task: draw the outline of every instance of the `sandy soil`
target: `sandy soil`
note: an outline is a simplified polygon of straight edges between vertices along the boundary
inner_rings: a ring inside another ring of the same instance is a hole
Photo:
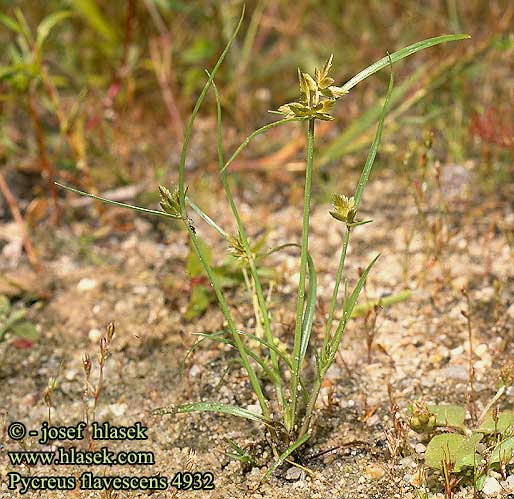
[[[514,273],[512,239],[513,212],[508,203],[491,197],[477,205],[477,195],[451,185],[451,165],[446,197],[450,212],[441,232],[440,257],[436,259],[432,240],[416,213],[412,193],[407,183],[385,172],[377,173],[365,195],[363,216],[374,218],[373,224],[355,230],[348,257],[348,275],[352,283],[376,252],[382,253],[365,289],[370,300],[408,289],[414,291],[410,300],[379,311],[369,363],[365,338],[371,320],[353,319],[342,345],[340,358],[330,371],[319,398],[315,432],[300,462],[305,470],[284,464],[266,484],[259,483],[270,462],[263,429],[254,423],[216,414],[153,416],[151,410],[178,402],[212,400],[248,407],[256,403],[234,353],[225,345],[203,345],[188,359],[183,380],[180,376],[181,362],[197,332],[219,330],[224,320],[213,305],[199,319],[184,320],[192,284],[184,265],[189,251],[185,234],[168,225],[112,210],[109,221],[94,219],[71,220],[53,233],[42,226],[34,236],[46,270],[37,275],[15,251],[0,260],[0,293],[29,308],[29,316],[40,332],[40,340],[31,345],[17,343],[13,337],[0,344],[0,399],[6,422],[0,441],[1,498],[20,497],[7,489],[6,473],[13,470],[5,452],[21,448],[4,433],[9,422],[22,421],[28,429],[37,429],[49,417],[43,394],[50,378],[59,375],[52,397],[51,422],[56,425],[75,425],[84,417],[82,356],[87,351],[93,359],[92,380],[96,380],[98,343],[110,319],[116,321],[116,333],[105,371],[105,384],[98,403],[97,420],[127,426],[139,421],[149,429],[147,441],[108,443],[110,450],[151,450],[155,456],[155,466],[88,466],[96,475],[159,475],[171,477],[179,470],[208,471],[214,474],[215,491],[178,492],[177,497],[240,499],[417,498],[416,475],[427,441],[410,430],[405,452],[392,460],[385,433],[393,428],[387,382],[405,419],[408,404],[416,400],[465,404],[468,375],[468,330],[460,310],[467,310],[461,287],[466,286],[471,297],[478,407],[483,407],[495,393],[495,379],[503,363],[512,362]],[[266,246],[299,240],[301,211],[289,186],[276,186],[270,196],[263,196],[263,184],[257,180],[240,192],[241,212],[254,237],[268,227]],[[340,226],[328,214],[329,204],[316,202],[311,218],[312,236],[311,249],[318,273],[318,313],[314,334],[322,335],[342,235]],[[284,342],[291,342],[298,256],[294,251],[274,254],[266,263],[274,271],[273,318]],[[228,436],[242,447],[258,446],[259,467],[243,473],[239,463],[226,457]],[[242,285],[228,291],[239,322],[252,328],[252,313]],[[87,468],[55,466],[17,467],[22,475],[80,475]],[[223,227],[230,228],[225,208],[217,193],[202,205]],[[106,497],[105,492],[76,491],[70,492],[28,492],[25,497]],[[196,221],[198,233],[215,249],[215,257],[222,258],[226,247],[209,228]],[[172,498],[174,491],[159,492],[117,492],[112,497]],[[430,473],[431,495],[443,498],[441,481]],[[502,482],[498,498],[514,493],[514,480]],[[49,450],[29,437],[24,443],[32,450]],[[427,207],[434,209],[438,192],[428,193]],[[502,408],[512,403],[512,386],[501,401]],[[454,497],[472,497],[472,489],[464,487]],[[474,165],[465,166],[473,186]],[[353,178],[347,179],[341,189],[349,189]]]

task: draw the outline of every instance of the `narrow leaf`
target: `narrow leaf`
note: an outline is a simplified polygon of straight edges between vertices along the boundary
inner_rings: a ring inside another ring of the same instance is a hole
[[[310,438],[310,434],[305,434],[297,440],[280,455],[279,457],[269,469],[264,476],[261,481],[263,482],[267,481],[278,467],[294,452],[297,448],[301,446]]]
[[[154,415],[164,415],[168,414],[171,415],[196,412],[216,412],[235,416],[259,422],[268,422],[263,416],[240,407],[214,402],[195,402],[197,403],[192,403],[156,409],[153,412]]]
[[[7,28],[17,33],[22,34],[23,34],[23,32],[21,28],[17,22],[12,18],[5,15],[0,12],[0,23],[4,24]]]
[[[399,293],[381,298],[377,300],[369,301],[365,303],[357,305],[354,308],[351,316],[352,318],[361,317],[365,316],[367,312],[368,312],[377,306],[383,308],[391,306],[401,302],[409,300],[413,293],[409,290],[405,290]]]
[[[314,263],[310,254],[307,255],[308,261],[309,281],[306,305],[302,322],[302,333],[300,351],[300,365],[305,357],[311,334],[316,304],[316,297],[317,281]]]
[[[227,237],[227,233],[218,225],[200,208],[188,197],[186,197],[186,200],[191,207],[205,222],[216,230],[220,234],[225,238]]]
[[[371,269],[376,262],[380,255],[380,254],[374,258],[365,270],[359,279],[352,293],[346,303],[345,302],[344,318],[348,319],[351,315],[361,291],[364,285],[368,275]]]
[[[118,35],[112,27],[115,23],[110,22],[103,14],[96,4],[94,0],[71,0],[72,7],[84,18],[87,24],[109,43],[115,43]]]
[[[341,87],[343,90],[348,91],[360,82],[375,73],[379,71],[391,63],[394,63],[417,52],[436,45],[448,42],[461,40],[470,38],[470,35],[464,34],[457,34],[455,35],[444,35],[423,40],[410,45],[399,50],[377,61],[360,72],[352,78]]]
[[[380,143],[381,139],[384,121],[390,102],[394,80],[392,68],[392,62],[390,58],[391,70],[389,84],[376,132],[372,145],[370,149],[360,178],[357,185],[356,191],[354,196],[355,200],[355,209],[358,208],[362,197],[363,191],[368,181]]]
[[[130,209],[138,212],[170,218],[176,219],[181,218],[176,216],[160,211],[149,209],[114,201],[98,196],[61,184],[57,182],[53,182],[58,186],[62,188],[80,195],[92,198],[102,202],[108,204],[124,208]]]
[[[39,25],[37,29],[36,42],[36,46],[39,51],[51,31],[58,23],[67,18],[71,16],[71,12],[67,11],[59,11],[61,12],[56,12],[46,17]]]

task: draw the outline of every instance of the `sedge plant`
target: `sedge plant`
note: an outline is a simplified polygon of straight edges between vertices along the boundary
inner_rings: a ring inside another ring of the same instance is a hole
[[[263,478],[268,479],[275,469],[306,443],[311,436],[316,404],[324,378],[333,362],[367,277],[378,256],[369,263],[352,289],[343,273],[351,233],[371,220],[359,220],[358,212],[380,143],[383,125],[393,86],[392,71],[374,139],[353,195],[334,194],[331,216],[341,223],[344,234],[328,316],[321,343],[316,349],[311,337],[316,307],[316,274],[314,262],[309,252],[309,223],[314,161],[315,129],[317,120],[334,120],[331,111],[336,102],[364,79],[404,58],[428,47],[451,41],[465,39],[468,35],[446,35],[420,41],[384,57],[357,74],[341,86],[335,86],[330,74],[332,55],[321,69],[316,68],[313,75],[298,70],[300,93],[298,101],[282,105],[276,112],[283,117],[254,131],[226,159],[222,141],[222,120],[220,100],[214,79],[241,26],[244,11],[236,28],[213,69],[207,73],[207,80],[190,116],[185,132],[178,174],[178,184],[171,188],[160,186],[160,211],[117,202],[64,186],[68,190],[108,203],[151,215],[173,219],[182,224],[210,282],[225,320],[226,328],[214,333],[201,335],[200,342],[210,340],[231,345],[239,353],[239,359],[260,407],[259,412],[214,401],[183,404],[157,410],[156,414],[173,414],[211,411],[240,417],[263,424],[268,431],[275,460]],[[231,190],[230,179],[230,165],[254,138],[273,128],[299,122],[306,129],[306,163],[301,242],[282,245],[266,253],[259,253],[249,239]],[[194,122],[207,93],[212,87],[216,98],[219,175],[238,232],[234,235],[229,234],[191,200],[185,181],[185,164]],[[297,291],[295,322],[292,352],[277,347],[280,341],[269,310],[269,296],[265,295],[259,269],[263,259],[269,254],[287,247],[295,247],[300,249],[299,281]],[[230,252],[241,261],[251,291],[256,317],[256,334],[239,329],[230,305],[199,236],[196,223],[190,216],[191,210],[226,239]],[[314,376],[309,378],[307,366],[315,364]],[[274,390],[266,391],[264,381],[270,382]]]

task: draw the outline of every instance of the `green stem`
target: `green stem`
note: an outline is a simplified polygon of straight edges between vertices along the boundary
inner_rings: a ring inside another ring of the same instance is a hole
[[[186,227],[196,252],[202,264],[217,297],[220,307],[225,318],[241,358],[241,361],[248,374],[250,382],[258,400],[264,419],[271,420],[270,415],[260,383],[250,363],[244,346],[232,318],[222,291],[202,249],[193,227],[186,221],[183,222]]]
[[[293,430],[295,423],[297,407],[297,401],[300,371],[300,354],[302,330],[302,322],[304,309],[305,295],[305,287],[307,266],[309,226],[310,204],[313,163],[314,141],[315,120],[311,118],[308,123],[307,138],[307,150],[303,216],[300,267],[300,275],[298,289],[293,354],[293,369],[291,377],[291,400],[289,416],[286,425],[289,431]]]
[[[178,186],[180,209],[181,215],[185,220],[187,217],[185,201],[186,196],[185,187],[185,165],[188,148],[192,132],[193,125],[196,117],[207,92],[212,84],[215,75],[221,65],[233,42],[241,26],[244,16],[245,8],[243,3],[243,7],[241,15],[237,25],[226,46],[212,71],[195,105],[191,115],[186,129],[179,165],[179,173]]]
[[[255,291],[260,309],[267,341],[271,344],[274,344],[268,310],[261,283],[258,274],[254,256],[251,250],[246,233],[232,195],[226,173],[224,171],[226,167],[223,156],[221,116],[221,107],[219,95],[215,84],[213,81],[213,88],[215,93],[217,106],[217,134],[218,156],[221,180],[232,212],[237,224],[239,234],[246,253],[249,267],[255,288]],[[275,380],[275,387],[280,405],[284,406],[284,400],[277,355],[273,350],[270,353],[273,369],[276,375]]]
[[[347,227],[344,239],[343,246],[341,250],[340,257],[335,284],[330,305],[328,318],[326,326],[325,334],[321,351],[321,358],[324,359],[329,341],[335,309],[337,304],[338,293],[344,267],[346,255],[350,237],[350,227]]]
[[[222,168],[221,172],[224,173],[229,166],[241,152],[255,137],[269,130],[270,129],[286,123],[297,121],[303,121],[304,118],[291,117],[293,118],[286,118],[266,125],[251,133],[238,147]]]
[[[313,414],[314,409],[320,390],[322,381],[325,375],[325,371],[321,371],[314,384],[307,404],[305,416],[299,433],[297,438],[301,438],[309,430],[310,424]]]

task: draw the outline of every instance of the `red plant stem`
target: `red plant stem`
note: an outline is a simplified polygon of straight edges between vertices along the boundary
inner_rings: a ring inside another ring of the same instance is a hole
[[[0,172],[0,190],[6,200],[14,220],[18,225],[20,229],[23,243],[29,262],[36,269],[40,271],[41,267],[35,253],[29,236],[25,227],[24,221],[15,198],[10,189],[3,175]]]
[[[53,225],[57,225],[59,222],[59,217],[60,213],[58,199],[57,190],[54,183],[55,175],[55,171],[48,158],[45,141],[41,125],[36,108],[36,99],[34,87],[31,87],[29,94],[29,111],[33,123],[36,139],[38,146],[41,171],[42,175],[46,178],[48,189],[53,201],[53,210],[51,216],[51,221]]]

